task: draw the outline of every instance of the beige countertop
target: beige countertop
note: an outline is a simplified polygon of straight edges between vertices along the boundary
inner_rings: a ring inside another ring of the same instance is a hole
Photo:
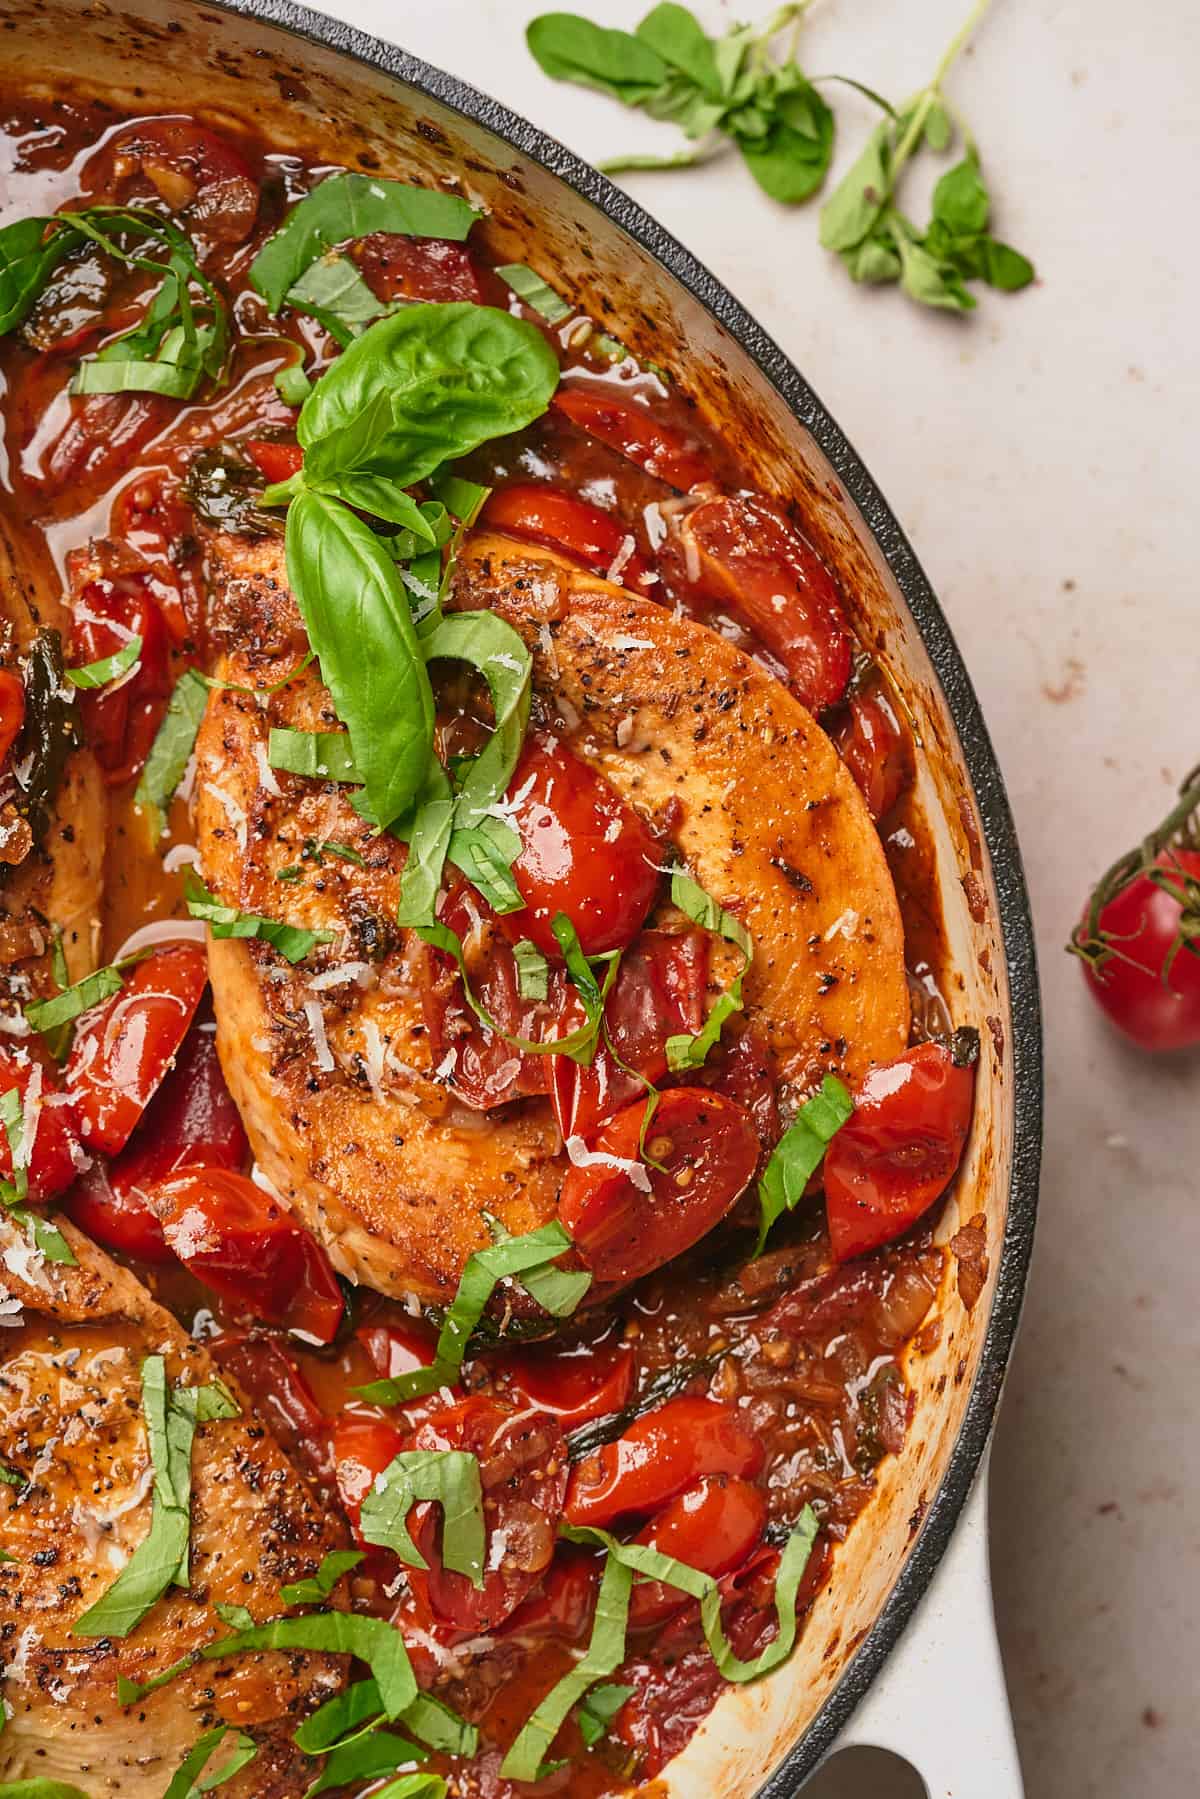
[[[1117,0],[999,0],[949,87],[974,129],[997,200],[996,228],[1037,262],[1040,285],[1016,298],[985,293],[971,321],[923,313],[894,293],[857,290],[817,244],[815,208],[785,213],[760,195],[733,155],[699,171],[626,177],[637,198],[705,261],[777,338],[830,408],[882,486],[937,589],[979,691],[1016,812],[1037,922],[1047,1020],[1047,1126],[1041,1220],[1028,1306],[993,1456],[992,1545],[997,1604],[1029,1799],[1180,1799],[1196,1791],[1200,1756],[1200,1442],[1196,1428],[1200,1346],[1200,1058],[1146,1061],[1109,1035],[1061,947],[1091,878],[1158,818],[1200,751],[1200,530],[1195,436],[1200,410],[1195,203],[1200,190],[1200,13],[1185,0],[1134,8]],[[587,157],[675,144],[673,130],[542,76],[522,45],[530,0],[434,0],[422,7],[325,0],[325,9],[374,29],[500,98]],[[810,72],[846,71],[899,98],[925,82],[966,9],[963,0],[832,0],[816,5],[801,57]],[[896,1799],[915,1790],[868,1760],[814,1780],[813,1799]],[[650,0],[573,0],[608,25],[633,25]],[[867,104],[843,95],[841,164],[870,129]],[[716,0],[695,0],[710,30],[735,15]]]

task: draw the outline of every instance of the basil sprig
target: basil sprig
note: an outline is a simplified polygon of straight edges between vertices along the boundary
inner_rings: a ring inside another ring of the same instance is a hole
[[[193,1388],[169,1386],[163,1356],[151,1355],[142,1364],[142,1404],[155,1479],[149,1532],[104,1595],[73,1624],[72,1635],[123,1638],[131,1633],[161,1595],[172,1585],[188,1587],[192,1446],[198,1425],[238,1416],[238,1406],[219,1382]]]
[[[761,1211],[759,1233],[753,1254],[754,1258],[761,1254],[772,1225],[785,1210],[792,1211],[799,1204],[808,1182],[821,1163],[830,1141],[853,1114],[854,1104],[848,1089],[835,1075],[825,1075],[820,1091],[805,1101],[771,1155],[758,1186]]]
[[[442,1559],[447,1568],[465,1575],[477,1590],[483,1587],[485,1536],[479,1459],[470,1451],[412,1451],[399,1452],[375,1481],[361,1504],[360,1533],[366,1542],[391,1549],[403,1564],[425,1570],[429,1566],[409,1534],[406,1519],[417,1501],[438,1502],[443,1508]]]

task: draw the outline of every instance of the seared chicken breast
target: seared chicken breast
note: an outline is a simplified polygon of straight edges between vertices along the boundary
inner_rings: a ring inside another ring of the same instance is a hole
[[[565,1162],[548,1103],[533,1100],[481,1118],[462,1107],[432,1061],[408,937],[394,925],[405,847],[370,831],[336,785],[276,772],[267,761],[270,728],[337,730],[331,699],[311,667],[270,693],[308,648],[286,581],[281,542],[225,539],[213,544],[215,581],[229,648],[220,672],[233,686],[213,694],[197,746],[195,818],[205,877],[221,902],[332,934],[332,941],[293,969],[263,942],[214,941],[210,957],[221,1059],[261,1168],[350,1277],[386,1293],[446,1303],[471,1251],[487,1243],[484,1210],[520,1234],[552,1218]],[[521,632],[533,651],[535,707],[642,815],[664,827],[693,875],[718,901],[737,900],[757,950],[746,986],[748,1013],[772,1043],[784,1082],[799,1096],[832,1069],[852,1079],[903,1048],[909,1023],[900,916],[878,837],[852,779],[815,721],[775,679],[712,631],[522,544],[478,532],[459,566],[455,605],[492,608]],[[363,863],[328,854],[312,872],[314,847],[332,841]],[[289,886],[289,874],[308,854],[310,878]]]

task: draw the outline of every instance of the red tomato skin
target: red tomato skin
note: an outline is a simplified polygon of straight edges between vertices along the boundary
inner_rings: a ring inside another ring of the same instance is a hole
[[[945,1190],[959,1166],[972,1117],[976,1065],[959,1066],[945,1046],[928,1042],[869,1072],[855,1094],[855,1112],[833,1139],[824,1159],[824,1182],[830,1242],[835,1259],[840,1263],[890,1242],[908,1230]]]
[[[599,1283],[634,1281],[692,1247],[728,1213],[753,1176],[759,1158],[759,1143],[752,1119],[739,1104],[708,1088],[676,1087],[662,1092],[647,1133],[647,1151],[663,1170],[642,1163],[650,1191],[641,1190],[625,1170],[604,1164],[569,1167],[559,1194],[559,1215]],[[636,1102],[600,1128],[588,1150],[627,1163],[637,1163],[646,1102]]]
[[[523,845],[511,868],[526,908],[500,918],[501,929],[514,941],[528,937],[550,958],[560,961],[562,953],[550,927],[555,916],[563,912],[575,927],[584,955],[593,956],[631,944],[658,893],[663,850],[649,828],[607,781],[551,736],[531,736],[526,743],[508,790],[508,816]]]
[[[247,453],[268,483],[284,482],[301,470],[303,462],[303,451],[297,443],[277,440],[251,439],[244,446]]]
[[[699,589],[714,601],[733,603],[768,650],[784,665],[792,691],[814,713],[837,702],[845,691],[851,669],[851,643],[833,578],[810,544],[766,500],[724,497],[704,501],[688,517],[684,528],[699,557]]]
[[[708,458],[698,441],[657,419],[649,409],[616,393],[590,386],[560,386],[550,405],[586,433],[611,448],[653,476],[682,491],[715,478]]]
[[[70,487],[98,494],[133,464],[142,449],[162,430],[170,416],[173,403],[160,395],[132,393],[67,396],[64,385],[71,372],[70,363],[48,358],[43,377],[27,383],[21,404],[37,418],[53,404],[62,421],[60,430],[41,450],[37,466],[29,469],[27,478],[47,496],[54,497]]]
[[[167,1243],[184,1264],[211,1289],[249,1308],[256,1317],[300,1333],[322,1344],[333,1340],[344,1314],[344,1298],[326,1251],[281,1206],[251,1180],[231,1170],[197,1165],[184,1167],[151,1187],[148,1196],[161,1221]]]
[[[79,1179],[65,1196],[62,1208],[68,1217],[95,1242],[108,1250],[159,1266],[171,1265],[176,1259],[167,1244],[159,1220],[136,1189],[119,1183],[114,1177],[115,1166],[98,1160]]]
[[[483,287],[472,254],[464,244],[444,239],[418,239],[392,233],[376,232],[354,243],[348,252],[376,297],[387,303],[401,298],[429,302],[483,302]]]
[[[110,785],[120,784],[130,761],[130,738],[136,730],[134,715],[146,702],[164,698],[170,691],[169,640],[162,612],[152,594],[148,575],[141,571],[121,570],[88,582],[73,600],[72,654],[79,665],[99,660],[124,649],[133,633],[142,639],[137,665],[130,675],[101,689],[80,691],[78,701],[85,737]],[[154,722],[149,733],[151,741],[157,721],[157,708],[150,708]]]
[[[590,1630],[600,1581],[600,1562],[593,1553],[579,1546],[562,1544],[557,1550],[550,1568],[540,1584],[501,1627],[501,1635],[528,1640],[579,1641]]]
[[[186,943],[156,951],[130,973],[121,992],[84,1015],[79,1023],[65,1073],[65,1086],[75,1105],[81,1133],[88,1145],[113,1155],[123,1147],[172,1064],[207,985],[207,958],[202,946]]]
[[[300,1368],[277,1339],[238,1332],[225,1335],[212,1344],[212,1351],[222,1369],[230,1373],[254,1404],[254,1408],[283,1447],[311,1478],[325,1482],[333,1479],[331,1425],[320,1408]]]
[[[615,1442],[605,1445],[573,1467],[563,1514],[569,1524],[606,1527],[618,1518],[656,1513],[705,1475],[728,1475],[752,1482],[762,1471],[767,1456],[762,1441],[744,1427],[733,1409],[706,1397],[681,1396],[637,1419]]]
[[[17,1090],[24,1107],[36,1069],[39,1073],[40,1100],[32,1144],[28,1146],[27,1169],[28,1197],[35,1202],[46,1203],[71,1186],[78,1172],[79,1151],[76,1121],[70,1099],[61,1089],[53,1070],[22,1053],[0,1049],[0,1094]],[[12,1156],[6,1131],[0,1130],[0,1177],[11,1182],[13,1172]]]
[[[511,1389],[521,1404],[530,1405],[557,1417],[564,1431],[571,1431],[583,1423],[620,1411],[629,1399],[635,1376],[635,1360],[628,1345],[587,1346],[583,1351],[565,1352],[556,1348],[534,1349],[509,1356],[505,1369]]]
[[[381,1414],[364,1411],[342,1412],[332,1427],[332,1455],[339,1498],[356,1540],[361,1547],[368,1547],[360,1535],[360,1507],[377,1478],[406,1445],[406,1436]]]
[[[766,1500],[759,1489],[740,1478],[711,1474],[687,1489],[663,1509],[634,1539],[717,1578],[742,1564],[759,1543],[767,1518]],[[629,1628],[639,1630],[656,1626],[690,1603],[687,1595],[661,1582],[643,1582],[634,1587],[629,1612]]]
[[[19,675],[9,670],[0,670],[0,765],[6,760],[24,725],[25,713],[24,685]]]
[[[134,182],[153,189],[175,213],[185,213],[192,233],[208,244],[239,244],[249,236],[257,217],[260,191],[247,162],[228,140],[200,125],[195,119],[183,115],[135,122],[114,135],[84,168],[86,186],[112,194],[126,192]]]
[[[846,719],[835,735],[835,745],[863,795],[873,820],[877,823],[891,811],[911,782],[913,773],[911,743],[897,715],[895,705],[882,683],[877,681],[849,698]]]
[[[636,549],[626,554],[626,543],[633,535],[620,520],[572,494],[542,483],[518,483],[496,490],[485,504],[481,520],[493,529],[539,543],[563,553],[586,568],[633,591],[650,592],[656,583],[649,580],[650,570]]]
[[[380,1377],[391,1379],[412,1371],[432,1365],[436,1355],[436,1339],[432,1330],[416,1319],[367,1324],[354,1333],[367,1352]]]
[[[1085,961],[1085,978],[1094,998],[1117,1029],[1144,1050],[1161,1051],[1184,1049],[1200,1043],[1200,950],[1184,947],[1174,957],[1165,982],[1161,971],[1179,932],[1181,909],[1178,899],[1141,874],[1103,908],[1099,921],[1102,929],[1112,935],[1117,953],[1100,967]],[[1175,847],[1160,851],[1155,863],[1180,884],[1187,880],[1200,883],[1200,850]],[[1085,933],[1086,919],[1077,936]]]

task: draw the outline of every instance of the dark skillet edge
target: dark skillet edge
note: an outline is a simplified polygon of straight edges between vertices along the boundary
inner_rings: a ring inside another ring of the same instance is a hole
[[[1043,1069],[1040,997],[1030,903],[1011,808],[977,696],[943,612],[908,540],[857,453],[790,360],[712,273],[622,190],[555,140],[469,85],[370,34],[286,0],[217,0],[214,7],[274,25],[390,74],[495,134],[560,178],[654,256],[729,331],[811,434],[855,503],[912,612],[959,735],[990,855],[1009,978],[1014,1110],[1013,1159],[1004,1242],[991,1312],[967,1409],[944,1476],[887,1602],[835,1688],[801,1738],[758,1792],[757,1799],[790,1799],[831,1748],[879,1672],[933,1578],[973,1484],[990,1434],[1021,1312],[1035,1229],[1042,1133]]]

